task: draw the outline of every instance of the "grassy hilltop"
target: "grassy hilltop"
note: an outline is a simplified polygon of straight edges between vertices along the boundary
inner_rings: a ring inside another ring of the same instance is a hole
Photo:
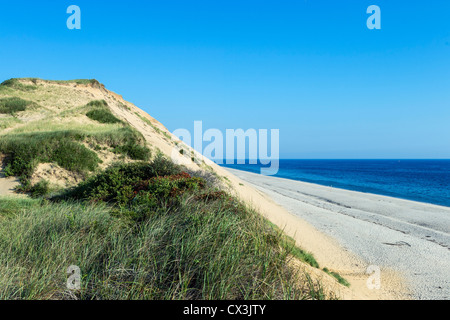
[[[181,143],[157,121],[118,95],[107,90],[96,80],[50,81],[38,79],[11,79],[0,84],[0,161],[3,169],[0,183],[8,177],[17,177],[17,195],[5,197],[0,194],[0,299],[321,299],[334,296],[321,288],[320,284],[296,267],[299,263],[319,267],[311,255],[296,247],[293,241],[231,193],[226,181],[204,162],[191,161],[189,165],[181,166],[173,163],[168,156],[173,147]],[[82,276],[80,290],[70,290],[66,287],[68,266],[79,266]],[[190,160],[192,153],[186,152],[185,156]]]

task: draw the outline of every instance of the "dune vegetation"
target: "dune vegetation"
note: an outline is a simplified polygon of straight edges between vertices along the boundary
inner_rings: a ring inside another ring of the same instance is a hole
[[[230,195],[214,187],[215,183],[190,174],[163,157],[158,155],[153,161],[115,165],[82,183],[75,188],[51,195],[42,194],[36,200],[4,198],[0,202],[0,299],[316,299],[325,298],[325,294],[319,286],[295,271],[289,264],[296,249],[280,231],[272,227],[258,214]],[[67,290],[65,268],[76,264],[82,271],[81,289],[75,291]]]
[[[214,172],[197,171],[174,163],[146,141],[142,133],[131,126],[111,110],[110,105],[116,101],[78,95],[75,101],[66,100],[68,94],[76,95],[80,86],[102,87],[96,80],[49,82],[38,79],[11,79],[0,85],[0,108],[5,116],[0,118],[0,158],[5,176],[19,176],[21,185],[17,190],[28,197],[0,197],[0,299],[294,299],[322,299],[335,297],[308,275],[294,266],[299,260],[315,268],[319,267],[313,256],[297,247],[294,241],[251,208],[231,194]],[[82,176],[82,182],[66,187],[57,187],[43,177],[36,177],[37,168],[45,164],[52,164],[61,170]],[[69,266],[78,266],[81,271],[81,288],[70,291],[67,286],[67,270]],[[161,134],[161,141],[169,141],[170,135],[146,119],[155,134]]]

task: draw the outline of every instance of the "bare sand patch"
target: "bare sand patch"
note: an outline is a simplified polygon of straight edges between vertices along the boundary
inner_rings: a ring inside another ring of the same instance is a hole
[[[3,171],[4,169],[3,161],[5,157],[4,155],[0,154],[0,196],[8,196],[17,195],[14,191],[16,187],[20,185],[18,178],[12,177],[5,177],[5,175]]]

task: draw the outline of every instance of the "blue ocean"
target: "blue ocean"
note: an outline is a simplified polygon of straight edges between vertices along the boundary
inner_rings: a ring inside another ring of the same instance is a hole
[[[277,177],[285,178],[350,190],[376,194],[446,206],[450,207],[450,160],[280,160],[280,168]],[[260,173],[261,165],[252,165],[248,164],[240,165],[224,165],[222,166],[256,173]]]

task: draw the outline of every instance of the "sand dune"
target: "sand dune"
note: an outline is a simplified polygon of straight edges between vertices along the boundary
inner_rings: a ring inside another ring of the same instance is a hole
[[[320,231],[336,240],[342,248],[355,255],[367,265],[375,265],[398,272],[404,276],[412,293],[412,299],[450,299],[450,208],[376,195],[350,191],[285,179],[263,176],[237,170],[229,169],[232,173],[266,194],[293,214],[308,222]]]

